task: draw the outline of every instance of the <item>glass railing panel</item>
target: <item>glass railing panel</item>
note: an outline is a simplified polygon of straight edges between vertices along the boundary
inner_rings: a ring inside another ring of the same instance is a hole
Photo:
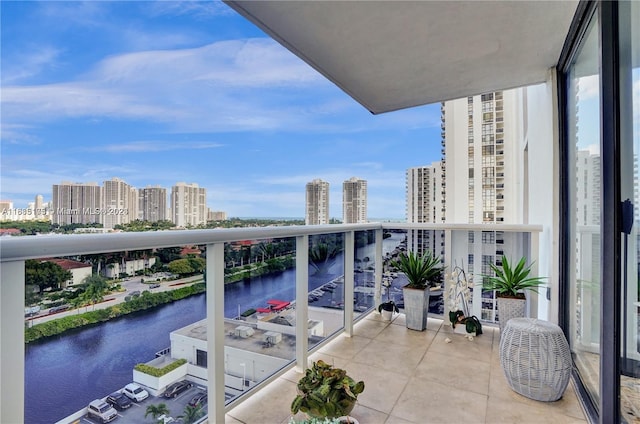
[[[375,267],[376,255],[375,230],[370,230],[366,231],[356,231],[354,243],[354,262],[353,266],[354,272],[354,321],[358,320],[363,314],[374,308],[375,288]]]
[[[327,234],[313,235],[309,237],[309,279],[308,286],[309,290],[308,297],[310,328],[316,328],[309,340],[308,348],[311,349],[323,340],[344,328],[344,310],[345,294],[344,270],[345,244],[344,233],[331,233]]]
[[[225,347],[224,351],[225,399],[227,404],[250,392],[254,387],[289,365],[295,359],[296,347],[296,272],[295,261],[296,243],[294,237],[263,240],[249,240],[225,244]]]
[[[91,401],[104,398],[135,381],[151,396],[141,405],[164,403],[175,416],[181,414],[184,408],[181,401],[161,397],[165,389],[172,382],[189,378],[186,365],[171,365],[180,359],[172,348],[173,336],[182,328],[205,318],[206,312],[203,277],[204,261],[198,248],[192,248],[189,259],[180,258],[181,247],[154,251],[134,251],[31,260],[25,262],[26,295],[25,307],[25,422],[54,422],[75,414],[88,406]],[[149,373],[167,366],[177,367],[169,381],[167,376],[155,377]],[[135,422],[134,412],[138,407],[119,411],[125,422]],[[145,392],[131,395],[140,398]]]

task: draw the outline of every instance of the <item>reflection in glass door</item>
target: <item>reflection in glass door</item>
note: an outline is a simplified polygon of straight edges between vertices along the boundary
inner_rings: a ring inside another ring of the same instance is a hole
[[[569,145],[569,216],[567,220],[570,229],[569,280],[569,331],[568,336],[574,360],[586,389],[595,405],[599,403],[600,327],[600,250],[601,240],[600,203],[601,196],[600,115],[600,79],[598,61],[598,30],[597,15],[593,15],[589,24],[581,46],[571,63],[567,84],[567,106]]]
[[[622,267],[621,298],[622,306],[621,335],[622,339],[621,354],[620,398],[621,416],[630,423],[640,421],[640,280],[639,276],[640,248],[640,195],[639,176],[640,136],[640,2],[619,2],[620,54],[620,130],[621,146],[620,193],[623,204],[622,225]]]

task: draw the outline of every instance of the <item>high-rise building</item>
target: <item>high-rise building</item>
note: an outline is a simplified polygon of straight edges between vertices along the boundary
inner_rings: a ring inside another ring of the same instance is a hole
[[[125,224],[137,219],[137,211],[138,207],[137,190],[119,178],[114,178],[103,182],[102,197],[102,210],[100,216],[101,221],[103,224],[104,228],[113,228],[117,225]]]
[[[99,223],[102,209],[102,188],[96,183],[81,183],[63,182],[58,185],[53,185],[51,210],[52,214],[52,223],[62,225],[77,223],[84,224],[95,223]]]
[[[424,166],[409,168],[406,173],[406,218],[408,223],[439,223],[444,221],[443,208],[443,190],[442,186],[443,176],[443,169],[442,162],[434,162],[429,166]],[[416,253],[421,254],[428,250],[433,252],[442,257],[444,256],[444,232],[432,230],[410,230],[407,235],[408,248]]]
[[[171,196],[171,212],[172,220],[177,227],[184,227],[195,226],[207,223],[206,188],[200,188],[196,183],[188,184],[181,181],[172,187]]]
[[[353,177],[348,180],[343,182],[343,223],[367,223],[367,181],[354,177]]]
[[[314,225],[329,224],[329,183],[320,179],[314,179],[314,180],[306,184],[306,200],[305,225]]]
[[[515,224],[526,223],[525,211],[525,155],[523,151],[523,141],[527,132],[526,87],[511,90],[495,92],[444,102],[441,107],[443,159],[443,176],[444,216],[447,223],[496,224]],[[470,274],[492,275],[491,264],[500,264],[503,253],[513,257],[521,256],[522,234],[497,231],[453,231],[450,264],[463,266]],[[482,319],[492,321],[497,317],[494,299],[486,295],[480,300],[479,294],[474,299],[482,302]]]
[[[139,196],[139,215],[140,219],[151,222],[155,222],[165,220],[167,219],[167,189],[159,186],[149,186],[138,190]]]

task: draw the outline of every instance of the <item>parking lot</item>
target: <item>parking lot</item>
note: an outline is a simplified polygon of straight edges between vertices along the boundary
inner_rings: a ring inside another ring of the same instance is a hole
[[[112,422],[117,423],[130,423],[134,424],[158,422],[154,420],[150,413],[145,419],[145,414],[148,406],[153,404],[158,405],[162,403],[166,405],[170,412],[165,420],[165,423],[173,422],[178,423],[183,421],[177,417],[184,414],[184,409],[192,398],[197,394],[201,392],[206,392],[206,387],[196,385],[183,392],[175,398],[169,398],[150,396],[146,399],[138,403],[133,402],[131,406],[123,411],[118,411],[118,418]],[[80,421],[80,423],[102,424],[96,418],[85,416]]]

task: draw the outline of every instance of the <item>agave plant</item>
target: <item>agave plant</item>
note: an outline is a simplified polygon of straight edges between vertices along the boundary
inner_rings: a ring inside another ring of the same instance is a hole
[[[307,369],[305,375],[297,383],[298,394],[291,405],[291,411],[294,415],[300,411],[312,417],[327,417],[331,418],[349,415],[355,404],[358,395],[363,392],[365,385],[363,381],[357,382],[347,375],[345,370],[335,368],[319,359],[311,368]]]
[[[486,279],[483,283],[483,288],[487,290],[495,290],[501,297],[522,297],[525,290],[537,292],[538,287],[544,283],[544,277],[529,277],[532,265],[526,266],[526,258],[522,257],[514,268],[505,256],[502,256],[502,266],[490,265],[496,276],[492,276],[482,275]]]
[[[405,274],[408,280],[407,288],[421,289],[425,289],[430,282],[438,279],[442,272],[441,261],[440,257],[434,256],[428,250],[425,254],[421,256],[411,251],[407,254],[401,253],[396,261],[391,262],[391,266]]]

